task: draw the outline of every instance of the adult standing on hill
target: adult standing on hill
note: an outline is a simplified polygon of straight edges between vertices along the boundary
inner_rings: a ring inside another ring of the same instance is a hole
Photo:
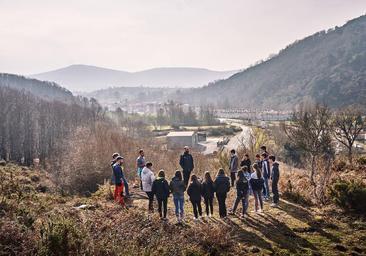
[[[278,184],[280,175],[279,172],[279,164],[280,163],[276,162],[276,158],[274,155],[270,155],[272,156],[269,156],[269,160],[271,167],[271,173],[272,187],[273,199],[273,203],[270,205],[273,207],[277,207],[279,202],[279,197]]]
[[[113,153],[112,157],[111,164],[110,164],[112,168],[112,171],[111,184],[115,185],[113,184],[115,184],[115,180],[114,169],[113,167],[116,162],[116,158],[121,154],[118,153]]]
[[[262,173],[264,181],[264,198],[266,201],[269,200],[270,196],[269,186],[270,172],[270,168],[269,164],[268,157],[267,153],[263,153],[261,154],[262,160]]]
[[[152,167],[152,163],[150,162],[148,162],[144,168],[143,168],[141,176],[142,184],[143,191],[147,194],[149,200],[148,209],[151,212],[153,212],[153,203],[154,195],[152,191],[152,185],[155,179],[155,178],[154,174],[151,169]]]
[[[177,219],[177,220],[179,224],[184,218],[184,191],[186,190],[186,186],[184,184],[181,171],[177,170],[175,173],[175,175],[170,183],[170,188],[171,192],[173,195],[173,199],[175,206],[175,212]]]
[[[184,147],[184,152],[180,157],[180,161],[179,163],[183,171],[183,178],[185,186],[187,187],[188,184],[190,179],[190,175],[194,168],[194,163],[192,155],[189,152],[189,147],[187,146]]]
[[[115,163],[113,165],[113,171],[115,183],[115,187],[114,196],[115,201],[124,206],[123,189],[124,185],[123,178],[123,173],[121,165],[122,165],[123,161],[123,157],[122,157],[118,155],[115,159]]]
[[[142,190],[142,186],[141,175],[142,171],[146,164],[145,160],[144,153],[143,149],[140,149],[139,151],[139,155],[137,159],[136,158],[136,162],[137,174],[140,180],[140,187]]]
[[[231,185],[233,188],[235,184],[237,169],[238,171],[239,160],[237,155],[235,149],[232,149],[230,152],[230,157],[231,155],[229,167],[231,178]]]
[[[229,192],[230,188],[230,182],[229,178],[225,175],[225,171],[221,168],[219,171],[217,176],[214,182],[214,186],[216,191],[216,195],[219,205],[219,214],[221,218],[225,218],[227,215],[226,205],[226,201],[227,193]]]

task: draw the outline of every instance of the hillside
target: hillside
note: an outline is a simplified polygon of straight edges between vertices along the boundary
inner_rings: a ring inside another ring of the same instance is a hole
[[[235,73],[235,71],[214,71],[206,69],[196,68],[158,68],[135,72],[128,72],[85,65],[72,65],[67,67],[44,73],[30,75],[33,77],[42,80],[53,81],[58,83],[73,91],[92,91],[114,86],[127,87],[145,86],[152,87],[193,87],[202,86],[216,80],[226,78]]]
[[[72,102],[74,97],[72,93],[66,89],[53,82],[46,82],[28,78],[12,74],[0,73],[0,87],[6,87],[20,91],[25,91],[45,100],[56,100],[64,102]]]
[[[324,103],[334,108],[356,104],[366,107],[366,15],[347,22],[344,26],[319,32],[302,40],[296,42],[288,46],[272,58],[238,73],[227,79],[209,85],[203,88],[192,90],[179,98],[183,101],[194,103],[212,103],[221,106],[224,102],[234,107],[265,109],[291,109],[300,102],[305,101]]]
[[[0,255],[7,255],[207,255],[365,255],[365,222],[359,219],[345,216],[335,213],[303,207],[285,200],[281,200],[280,207],[276,209],[265,206],[263,215],[251,213],[245,220],[233,215],[224,221],[215,214],[213,218],[193,222],[191,204],[186,202],[186,222],[182,225],[175,224],[172,199],[169,200],[169,222],[161,222],[156,214],[149,217],[146,210],[147,202],[146,197],[135,189],[133,198],[127,211],[111,201],[111,187],[107,185],[101,186],[97,192],[88,197],[60,195],[55,191],[55,186],[46,172],[9,164],[5,166],[0,166],[1,195],[0,212],[1,216],[0,227]],[[229,206],[233,202],[234,193],[232,189],[229,196]],[[253,201],[249,203],[253,208]]]

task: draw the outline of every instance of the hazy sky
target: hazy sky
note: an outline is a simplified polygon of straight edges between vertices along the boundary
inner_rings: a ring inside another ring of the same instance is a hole
[[[293,41],[321,30],[344,24],[347,20],[366,14],[366,0],[63,0],[59,1],[43,0],[0,0],[0,72],[5,72],[29,74],[41,72],[73,64],[88,64],[130,71],[135,71],[155,67],[170,66],[201,67],[218,70],[241,69],[280,50]]]

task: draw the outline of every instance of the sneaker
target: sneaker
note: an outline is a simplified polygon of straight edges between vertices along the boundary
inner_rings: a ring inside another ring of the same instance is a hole
[[[240,218],[244,219],[245,217],[245,215],[243,214],[241,214]]]
[[[258,213],[262,213],[263,211],[264,210],[260,209],[259,208]]]
[[[209,213],[208,218],[211,218],[213,216],[210,214]]]
[[[194,217],[193,220],[195,222],[199,221],[198,220],[198,218]]]
[[[274,203],[273,203],[269,206],[276,208],[278,207],[278,204]]]
[[[227,213],[230,215],[235,215],[235,211],[234,213],[232,210]]]

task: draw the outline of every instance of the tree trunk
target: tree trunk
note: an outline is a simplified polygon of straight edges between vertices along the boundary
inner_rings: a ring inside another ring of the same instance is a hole
[[[352,150],[352,146],[348,148],[348,156],[349,164],[352,166],[353,159]]]

